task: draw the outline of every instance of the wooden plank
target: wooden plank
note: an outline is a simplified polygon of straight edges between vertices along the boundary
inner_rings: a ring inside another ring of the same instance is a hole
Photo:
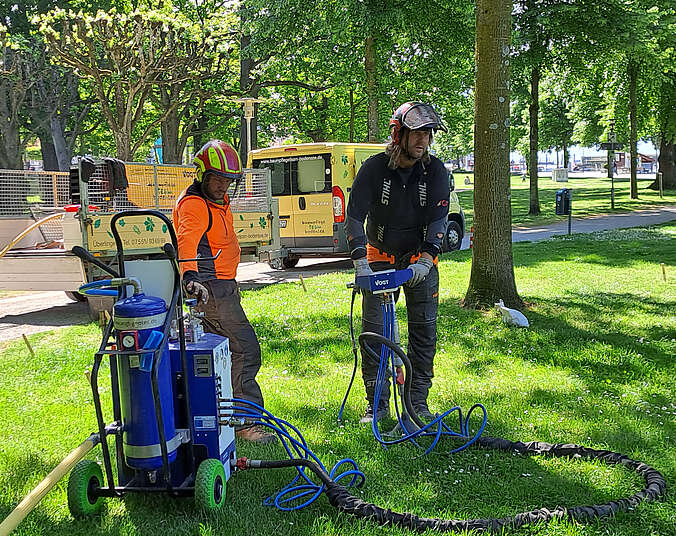
[[[62,221],[64,237],[64,245],[65,249],[69,250],[76,245],[82,246],[82,232],[79,220],[76,213],[66,213]]]
[[[7,290],[43,290],[70,291],[75,290],[86,281],[85,275],[81,261],[76,257],[65,255],[41,256],[26,256],[22,258],[11,258],[3,257],[0,261],[0,289]]]
[[[4,290],[23,291],[76,291],[83,284],[75,279],[71,281],[58,281],[60,282],[42,281],[16,282],[4,282],[0,283],[0,289]]]
[[[14,218],[4,217],[0,219],[0,250],[8,244],[25,229],[36,221],[29,217],[18,217]],[[13,247],[29,247],[44,240],[38,229],[34,229]]]

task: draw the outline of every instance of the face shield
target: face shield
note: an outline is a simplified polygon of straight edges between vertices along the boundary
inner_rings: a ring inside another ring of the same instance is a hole
[[[421,103],[417,103],[407,110],[403,115],[401,121],[402,126],[412,130],[427,129],[447,131],[446,127],[442,123],[440,118],[433,108],[429,105]]]

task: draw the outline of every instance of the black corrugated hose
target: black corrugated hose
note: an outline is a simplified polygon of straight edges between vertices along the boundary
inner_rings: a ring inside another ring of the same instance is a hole
[[[622,454],[606,450],[598,450],[573,444],[551,444],[543,442],[514,442],[506,439],[481,436],[476,441],[475,446],[528,455],[547,455],[555,457],[600,460],[608,464],[622,465],[644,477],[645,487],[633,495],[598,505],[580,506],[569,508],[559,506],[553,509],[541,508],[506,517],[463,520],[446,520],[435,518],[426,518],[410,513],[400,513],[371,504],[351,495],[347,488],[333,481],[315,461],[306,459],[296,459],[275,461],[251,460],[247,462],[247,468],[277,468],[304,465],[313,471],[323,483],[329,503],[338,509],[351,515],[369,520],[384,526],[397,526],[418,532],[433,530],[440,532],[459,532],[465,530],[481,532],[499,532],[509,528],[514,529],[530,524],[550,521],[556,519],[565,519],[584,522],[596,518],[608,517],[635,508],[641,501],[656,501],[666,492],[666,481],[660,472],[645,463],[633,460]],[[402,359],[407,370],[406,379],[411,377],[411,364],[399,347],[384,337],[374,333],[362,333],[359,343],[363,350],[368,352],[370,348],[364,343],[369,339],[390,346]],[[404,396],[405,403],[413,420],[418,424],[422,423],[411,407],[409,396]]]
[[[571,444],[552,444],[541,442],[521,443],[499,438],[482,437],[475,443],[481,447],[532,455],[542,454],[557,457],[572,457],[588,459],[598,459],[610,464],[620,464],[642,475],[646,485],[642,490],[627,498],[622,498],[599,505],[580,506],[571,508],[559,507],[554,509],[542,508],[520,513],[510,517],[463,520],[447,520],[421,517],[410,513],[399,513],[367,503],[351,495],[347,489],[338,484],[332,483],[327,485],[326,494],[331,504],[340,510],[355,516],[369,519],[381,525],[394,525],[420,532],[431,530],[442,532],[459,532],[465,530],[474,530],[480,532],[499,532],[506,528],[514,529],[525,525],[557,519],[566,519],[578,521],[588,521],[596,517],[608,517],[633,508],[643,501],[654,501],[663,495],[666,489],[666,483],[660,472],[641,462],[633,460],[622,454],[604,450],[598,450]]]
[[[513,442],[502,438],[480,437],[476,444],[482,447],[530,455],[550,455],[556,457],[565,457],[601,460],[609,464],[621,464],[643,476],[646,486],[634,495],[598,505],[579,506],[571,508],[559,507],[552,509],[542,508],[520,513],[510,517],[461,520],[446,520],[435,518],[426,518],[410,513],[400,513],[371,504],[351,495],[347,488],[333,481],[314,460],[302,459],[278,460],[247,460],[247,468],[258,469],[282,468],[303,465],[312,470],[324,484],[327,497],[331,505],[348,514],[369,520],[384,526],[397,526],[418,532],[433,530],[440,532],[459,532],[465,530],[473,530],[479,532],[500,532],[508,528],[514,529],[530,524],[550,521],[554,519],[565,519],[585,522],[597,517],[607,517],[635,508],[640,502],[658,500],[666,491],[666,483],[661,473],[644,463],[633,460],[622,454],[604,450],[598,450],[572,444],[552,444],[541,442]]]

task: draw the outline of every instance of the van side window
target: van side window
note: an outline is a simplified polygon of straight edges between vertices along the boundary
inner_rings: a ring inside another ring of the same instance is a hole
[[[269,162],[264,164],[259,161],[254,161],[252,166],[256,169],[266,167],[270,169],[271,173],[271,180],[272,196],[291,195],[290,164],[282,162],[270,163]]]
[[[330,162],[330,155],[321,155],[315,158],[297,161],[297,184],[297,189],[299,194],[323,193],[332,191],[331,169]]]

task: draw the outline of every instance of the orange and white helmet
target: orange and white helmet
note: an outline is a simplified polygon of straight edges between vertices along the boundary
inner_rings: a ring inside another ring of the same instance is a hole
[[[237,181],[241,180],[243,176],[243,170],[238,152],[229,143],[219,140],[209,140],[197,153],[194,158],[193,162],[197,169],[197,181],[202,183],[205,173],[212,173],[218,176]]]

